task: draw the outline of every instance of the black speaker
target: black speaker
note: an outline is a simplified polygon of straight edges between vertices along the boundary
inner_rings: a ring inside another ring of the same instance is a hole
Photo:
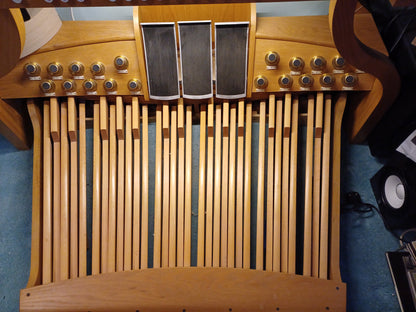
[[[416,227],[416,163],[401,154],[394,157],[394,160],[390,162],[376,173],[371,179],[371,185],[386,228],[391,230],[396,229],[406,229]]]

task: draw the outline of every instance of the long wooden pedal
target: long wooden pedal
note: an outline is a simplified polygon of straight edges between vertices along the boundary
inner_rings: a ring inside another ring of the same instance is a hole
[[[214,188],[214,104],[213,99],[210,99],[208,103],[207,134],[207,152],[206,187],[206,212],[205,217],[206,221],[205,232],[205,267],[212,267],[213,239],[213,210]]]
[[[275,136],[275,153],[274,176],[274,196],[273,219],[273,271],[279,272],[281,267],[281,222],[282,200],[281,202],[282,194],[282,144],[283,140],[282,136],[283,132],[283,100],[279,98],[276,102]]]
[[[251,177],[251,156],[252,150],[251,146],[252,134],[252,103],[247,103],[246,106],[245,148],[245,154],[244,177],[244,206],[243,235],[243,268],[247,269],[250,268],[250,254],[251,232]]]
[[[184,266],[189,267],[191,263],[191,231],[192,209],[192,144],[192,106],[187,104],[186,109],[186,128],[185,157],[186,161],[185,184],[185,213],[184,236]]]
[[[322,92],[318,92],[316,102],[315,126],[313,172],[313,183],[312,226],[312,277],[319,277],[319,255],[320,233],[320,209],[321,199],[320,201],[321,184],[322,140],[323,114],[323,104],[324,100]]]
[[[169,203],[170,199],[170,136],[169,138],[170,130],[170,120],[169,105],[167,102],[162,104],[163,116],[162,122],[163,130],[163,178],[162,211],[162,248],[161,252],[162,256],[162,267],[169,267],[169,214],[170,207]]]
[[[325,99],[323,138],[322,161],[322,172],[321,195],[321,211],[320,242],[319,257],[320,255],[319,266],[319,278],[326,279],[328,278],[328,245],[329,223],[329,209],[330,165],[331,122],[331,96],[326,94]]]
[[[258,177],[257,200],[257,224],[256,247],[256,270],[263,270],[264,266],[264,199],[264,193],[265,161],[265,144],[266,136],[265,138],[266,126],[266,102],[262,101],[260,104],[259,134],[258,166]]]
[[[236,203],[235,199],[236,195],[236,129],[237,108],[236,104],[231,104],[230,114],[229,139],[229,171],[228,210],[228,256],[227,267],[235,267],[235,215]]]
[[[132,105],[126,105],[125,110],[125,179],[124,186],[125,184],[124,205],[124,272],[132,269],[132,238],[133,221],[139,223],[140,219],[137,221],[132,218],[133,214],[133,162],[132,117]],[[140,173],[136,178],[140,181]],[[140,240],[140,234],[136,233],[139,237]],[[139,199],[140,197],[140,191],[139,193]]]
[[[244,199],[244,121],[245,123],[244,116],[245,106],[244,101],[239,101],[238,104],[237,141],[237,158],[236,181],[236,227],[235,260],[235,267],[239,268],[243,268],[243,221]]]
[[[123,271],[124,265],[124,215],[125,205],[124,201],[125,197],[124,187],[125,179],[125,128],[124,121],[125,115],[123,102],[121,97],[116,97],[116,125],[117,147],[117,204],[116,243],[116,272]]]
[[[221,122],[222,118],[221,114],[222,114],[221,104],[215,106],[215,158],[214,189],[214,195],[213,230],[213,267],[219,267],[220,265],[221,226],[221,160],[222,152],[221,154],[222,129]]]
[[[290,199],[289,206],[289,226],[288,257],[288,273],[295,274],[296,266],[296,237],[297,203],[297,170],[298,138],[298,110],[299,104],[297,96],[292,103],[292,115],[291,136],[290,159],[290,168],[289,195]]]
[[[108,107],[106,97],[100,97],[99,112],[100,115],[99,124],[101,140],[101,188],[101,255],[101,272],[104,273],[108,272],[108,259],[109,221],[109,120]]]
[[[161,266],[161,240],[162,230],[161,226],[162,218],[162,106],[163,105],[159,104],[156,109],[156,136],[155,159],[155,180],[154,223],[154,244],[153,267],[157,268]]]
[[[101,152],[100,129],[100,104],[97,100],[93,105],[93,187],[92,210],[92,275],[99,274],[101,270],[100,264],[101,238],[100,240],[101,232]]]
[[[132,98],[131,113],[131,129],[133,137],[133,174],[134,178],[132,181],[133,184],[132,213],[133,218],[132,223],[132,269],[136,270],[140,269],[141,252],[140,248],[141,234],[141,226],[140,222],[141,216],[141,183],[140,174],[141,170],[140,157],[140,111],[138,97]],[[126,177],[128,177],[128,172],[126,169]],[[127,215],[125,219],[127,223]],[[128,126],[126,123],[126,129]],[[125,247],[125,249],[129,247]]]
[[[205,260],[205,196],[206,174],[206,117],[206,105],[200,105],[200,141],[199,164],[199,181],[198,204],[198,232],[197,255],[197,264],[199,267],[204,266]]]
[[[270,95],[268,105],[269,109],[268,130],[267,140],[268,142],[268,158],[267,171],[267,186],[266,209],[266,271],[272,271],[273,265],[273,229],[274,191],[274,146],[275,142],[274,138],[275,134],[275,108],[276,104],[274,95]]]
[[[87,275],[87,183],[86,138],[86,115],[85,102],[80,102],[79,105],[79,186],[78,184],[79,190],[79,237],[79,257],[78,262],[79,266],[78,271],[78,275],[82,277]]]
[[[52,148],[50,130],[51,125],[50,116],[50,103],[48,99],[43,105],[43,239],[42,244],[43,248],[42,257],[42,284],[48,284],[52,282],[52,262],[53,264],[52,255],[52,241],[53,243],[52,223],[52,169],[51,165],[52,161]]]
[[[68,133],[70,144],[70,220],[70,278],[74,278],[78,277],[78,243],[79,239],[78,224],[78,156],[77,113],[75,103],[75,99],[72,97],[68,97]]]
[[[312,254],[312,198],[313,166],[313,146],[314,124],[314,117],[315,103],[313,94],[308,96],[307,119],[306,148],[305,173],[305,193],[304,216],[304,240],[303,263],[303,275],[307,276],[311,276],[312,268],[311,262]]]
[[[142,222],[141,230],[142,228],[141,241],[141,255],[140,268],[148,268],[148,220],[149,216],[148,197],[148,177],[149,163],[148,156],[149,152],[148,141],[148,105],[142,105],[142,153],[143,157],[142,164],[142,216],[141,222]],[[138,147],[140,146],[140,142],[138,142]],[[136,148],[136,140],[135,142],[135,150]]]
[[[177,266],[182,267],[184,264],[184,235],[185,213],[185,116],[183,98],[180,98],[178,101],[177,113],[178,127],[178,166],[177,180],[178,178],[177,187],[177,251],[176,260]]]
[[[170,188],[169,211],[169,267],[176,267],[176,256],[177,218],[177,140],[177,106],[171,106],[171,117],[170,140]]]
[[[108,245],[107,266],[108,272],[115,272],[116,268],[116,240],[117,234],[116,230],[117,202],[117,187],[116,183],[117,179],[117,148],[116,125],[116,105],[111,104],[109,108],[109,177],[109,184],[108,191],[109,195],[108,200],[109,200],[108,217]]]
[[[70,250],[69,241],[70,239],[69,234],[69,224],[70,220],[69,205],[69,155],[68,132],[68,102],[62,102],[61,105],[61,176],[61,195],[60,199],[61,217],[61,222],[60,226],[61,230],[61,240],[60,244],[61,256],[60,258],[61,262],[61,279],[64,280],[69,278],[69,248]]]
[[[221,185],[222,190],[221,195],[221,257],[221,267],[226,267],[228,263],[227,254],[228,256],[228,189],[229,159],[228,160],[229,152],[229,104],[226,100],[223,104],[223,126],[222,133],[223,131],[222,164],[222,179]]]
[[[283,134],[283,153],[282,164],[282,203],[281,226],[281,272],[286,273],[288,272],[289,232],[289,183],[290,149],[291,118],[291,111],[292,101],[291,94],[286,94],[284,104]]]

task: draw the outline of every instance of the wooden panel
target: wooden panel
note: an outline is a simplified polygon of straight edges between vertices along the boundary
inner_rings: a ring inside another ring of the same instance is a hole
[[[78,61],[82,63],[85,69],[83,76],[85,78],[76,79],[76,96],[86,96],[87,94],[82,85],[84,79],[95,79],[89,68],[93,62],[99,61],[103,63],[105,67],[104,79],[113,78],[117,83],[117,94],[130,95],[130,91],[128,88],[128,81],[135,78],[140,80],[142,76],[140,73],[135,43],[132,39],[131,41],[119,41],[79,46],[64,49],[32,54],[19,61],[13,70],[0,79],[0,97],[5,99],[12,98],[48,97],[40,90],[39,85],[40,81],[33,81],[28,79],[23,72],[24,65],[27,63],[36,62],[41,66],[41,79],[51,79],[46,69],[48,65],[52,61],[60,63],[63,68],[63,80],[74,78],[68,69],[69,65],[74,61]],[[126,56],[129,62],[128,73],[119,73],[114,65],[114,58],[120,54],[120,50]],[[62,86],[62,81],[56,79],[55,84],[56,88],[55,92],[56,96],[68,96]],[[107,91],[104,88],[104,80],[97,80],[97,95],[107,95]],[[99,56],[96,51],[104,51]]]
[[[119,20],[117,21],[62,21],[62,26],[53,38],[39,49],[35,53],[41,53],[78,46],[109,42],[134,40],[134,30],[132,21],[128,20]]]
[[[251,270],[246,270],[222,268],[175,268],[173,269],[156,269],[125,272],[98,275],[93,277],[71,280],[51,285],[22,290],[20,295],[21,303],[20,307],[22,312],[33,311],[106,311],[110,310],[125,311],[146,310],[176,311],[185,309],[191,311],[227,311],[231,309],[235,311],[255,311],[262,309],[269,311],[281,310],[286,311],[303,311],[314,310],[346,311],[346,285],[342,283],[305,277],[297,275]],[[200,289],[206,289],[207,283],[215,286],[202,293]],[[54,294],[54,300],[50,300],[51,290]]]
[[[301,91],[305,91],[298,82],[299,74],[292,73],[288,63],[292,57],[300,57],[304,60],[305,65],[301,73],[305,73],[312,74],[314,78],[314,82],[310,90],[315,91],[320,91],[322,87],[320,83],[320,78],[322,73],[317,72],[313,72],[310,66],[310,62],[313,57],[318,55],[324,57],[327,63],[324,72],[334,73],[335,83],[329,90],[344,90],[341,80],[343,73],[335,72],[332,63],[332,59],[340,53],[336,49],[329,47],[291,41],[264,39],[256,39],[256,54],[254,64],[254,77],[261,75],[267,78],[269,84],[265,90],[257,91],[254,85],[252,91],[257,93],[266,92],[284,92],[288,89],[281,88],[278,82],[280,76],[292,74],[293,83],[290,89],[291,92]],[[358,73],[358,84],[349,90],[361,90],[370,91],[374,83],[374,77],[365,73]],[[280,62],[275,69],[268,68],[265,62],[265,55],[270,51],[276,51],[280,57]],[[355,68],[347,63],[343,71],[355,73]]]

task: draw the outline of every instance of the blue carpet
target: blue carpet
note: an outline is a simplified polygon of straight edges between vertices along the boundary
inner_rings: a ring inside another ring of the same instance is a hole
[[[18,151],[0,136],[0,312],[17,312],[19,307],[19,290],[24,288],[28,278],[30,265],[32,161],[32,151]],[[341,270],[343,281],[347,283],[348,290],[347,297],[348,311],[364,312],[373,311],[400,311],[393,285],[385,258],[384,253],[398,248],[398,241],[385,229],[381,219],[377,214],[362,215],[352,212],[342,214],[341,221]],[[342,194],[351,191],[359,192],[364,202],[375,203],[369,180],[378,170],[382,165],[375,160],[370,154],[367,146],[350,145],[344,142],[342,153]]]

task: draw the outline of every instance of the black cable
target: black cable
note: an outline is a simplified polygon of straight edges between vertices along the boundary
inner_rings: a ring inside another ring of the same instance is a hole
[[[381,218],[385,225],[385,221],[383,216],[378,208],[372,204],[363,202],[359,193],[357,192],[350,192],[346,194],[345,202],[342,206],[341,213],[348,213],[353,212],[358,213],[362,215],[366,218],[373,216],[375,210]],[[387,229],[390,233],[396,237],[400,242],[405,243],[409,243],[405,238],[392,231]]]

